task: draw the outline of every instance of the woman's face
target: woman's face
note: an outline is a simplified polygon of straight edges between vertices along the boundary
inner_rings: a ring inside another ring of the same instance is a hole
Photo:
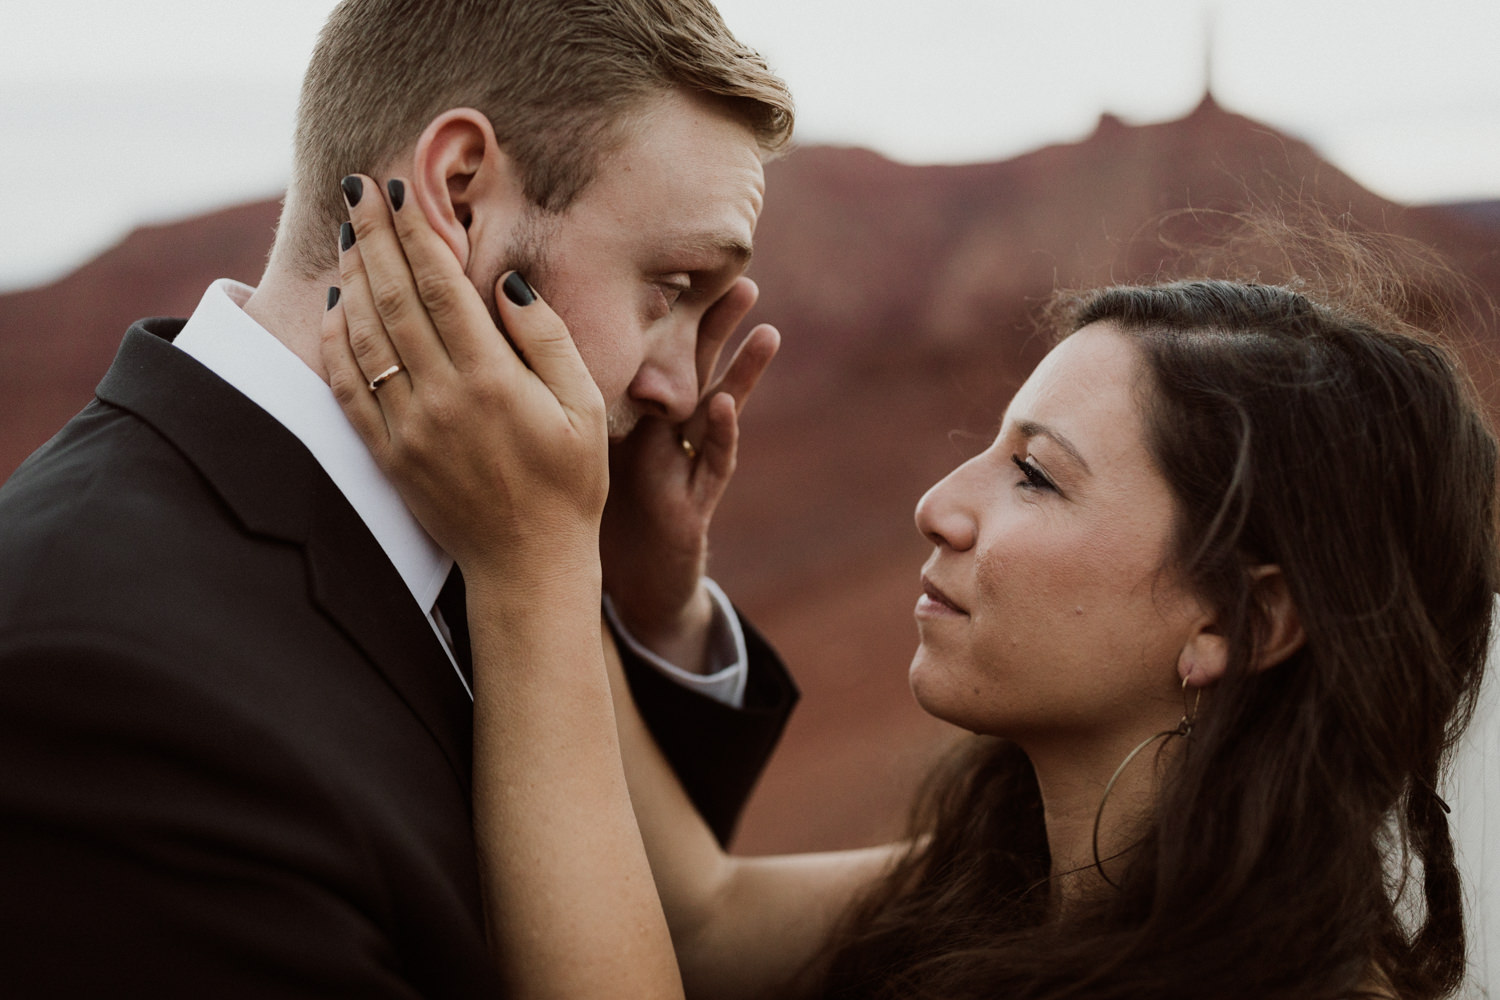
[[[1136,346],[1108,324],[1094,324],[1066,339],[1043,360],[1012,400],[995,443],[930,489],[917,506],[916,525],[936,546],[925,568],[916,614],[921,640],[909,674],[915,697],[927,712],[974,731],[1027,740],[1100,737],[1113,742],[1174,721],[1181,705],[1177,660],[1189,636],[1206,620],[1202,608],[1165,566],[1173,522],[1173,500],[1145,445],[1144,418],[1137,397],[1147,386]]]

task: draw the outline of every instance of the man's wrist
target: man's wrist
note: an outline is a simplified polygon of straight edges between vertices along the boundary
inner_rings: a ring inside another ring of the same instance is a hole
[[[716,616],[714,599],[701,580],[691,597],[673,617],[648,620],[632,613],[628,602],[614,602],[618,623],[637,643],[656,656],[689,673],[702,674],[710,671],[709,647]]]
[[[622,619],[614,603],[607,594],[603,600],[606,617],[620,641],[640,659],[681,684],[735,708],[742,706],[748,675],[748,652],[743,628],[729,599],[711,579],[703,578],[700,589],[709,600],[710,621],[704,632],[704,654],[690,665],[699,669],[691,670],[643,643]]]

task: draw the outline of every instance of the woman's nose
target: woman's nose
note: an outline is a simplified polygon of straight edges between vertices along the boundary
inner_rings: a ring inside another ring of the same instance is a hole
[[[916,528],[934,544],[960,551],[970,548],[974,543],[977,531],[971,471],[977,457],[958,467],[929,489],[918,502],[915,513]]]

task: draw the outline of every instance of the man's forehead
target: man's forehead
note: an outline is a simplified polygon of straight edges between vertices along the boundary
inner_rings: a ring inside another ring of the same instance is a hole
[[[700,210],[713,211],[727,201],[757,217],[763,205],[765,182],[761,148],[749,127],[718,106],[685,93],[672,92],[659,99],[627,129],[624,140],[600,161],[597,183],[645,193],[665,194],[682,205],[697,204]]]

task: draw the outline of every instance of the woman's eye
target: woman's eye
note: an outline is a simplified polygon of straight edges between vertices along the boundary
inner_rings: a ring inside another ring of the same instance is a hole
[[[1043,471],[1029,461],[1013,454],[1012,461],[1022,473],[1025,478],[1025,482],[1017,485],[1032,489],[1056,492],[1056,487]]]

